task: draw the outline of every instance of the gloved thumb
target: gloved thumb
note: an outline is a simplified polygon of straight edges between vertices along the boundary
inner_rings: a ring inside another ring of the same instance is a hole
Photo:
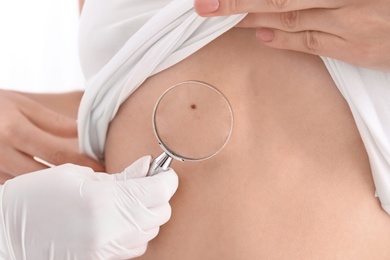
[[[152,158],[149,154],[148,156],[146,156],[142,157],[126,168],[122,173],[114,174],[115,179],[118,180],[125,180],[146,177],[147,173],[149,169]]]

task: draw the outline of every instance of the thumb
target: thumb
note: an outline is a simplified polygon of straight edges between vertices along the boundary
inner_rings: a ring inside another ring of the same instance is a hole
[[[117,180],[123,180],[134,179],[138,178],[145,177],[149,169],[152,158],[149,154],[148,156],[144,156],[139,159],[125,169],[122,173],[114,174],[114,178]]]

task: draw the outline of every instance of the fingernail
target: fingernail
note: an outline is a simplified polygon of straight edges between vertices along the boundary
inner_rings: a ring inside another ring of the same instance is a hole
[[[257,31],[256,36],[260,41],[265,42],[271,42],[274,38],[274,31],[270,29],[264,28],[262,28]]]
[[[197,8],[196,8],[198,12],[203,13],[211,13],[217,11],[219,7],[219,0],[199,0],[197,3]]]

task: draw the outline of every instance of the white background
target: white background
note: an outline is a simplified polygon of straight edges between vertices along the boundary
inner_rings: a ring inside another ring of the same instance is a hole
[[[12,89],[33,92],[60,92],[77,89],[82,89],[84,81],[78,60],[77,39],[77,28],[79,15],[78,0],[0,0],[0,88]]]

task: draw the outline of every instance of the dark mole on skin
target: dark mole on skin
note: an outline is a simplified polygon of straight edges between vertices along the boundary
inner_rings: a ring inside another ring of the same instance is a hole
[[[197,108],[196,104],[192,104],[191,107],[192,109],[196,109]]]

